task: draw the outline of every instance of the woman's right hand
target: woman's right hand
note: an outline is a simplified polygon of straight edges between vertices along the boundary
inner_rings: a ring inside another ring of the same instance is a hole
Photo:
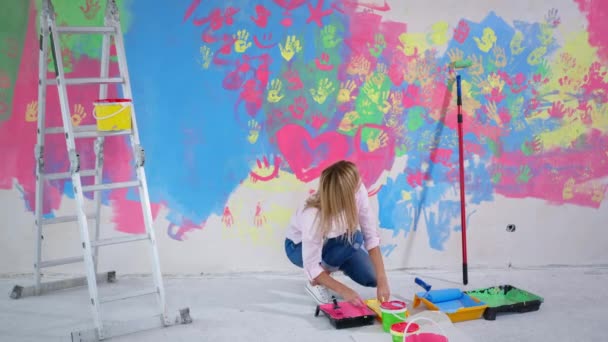
[[[364,307],[366,305],[357,292],[356,292],[350,288],[347,287],[341,294],[344,300],[356,306],[362,306]]]

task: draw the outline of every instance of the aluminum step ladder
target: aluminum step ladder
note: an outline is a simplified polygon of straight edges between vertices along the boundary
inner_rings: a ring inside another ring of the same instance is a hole
[[[104,23],[103,27],[74,27],[56,26],[55,13],[51,0],[43,0],[40,15],[40,33],[37,144],[35,149],[36,167],[36,186],[35,209],[36,242],[34,272],[34,286],[15,286],[10,296],[15,299],[27,296],[37,296],[57,290],[87,285],[90,298],[90,306],[94,324],[93,329],[71,332],[72,341],[97,341],[134,332],[177,324],[187,324],[192,322],[188,308],[178,310],[177,314],[170,317],[167,311],[165,295],[155,235],[144,166],[145,158],[144,151],[141,147],[134,108],[131,103],[131,129],[114,131],[98,131],[96,125],[74,126],[70,115],[67,85],[99,84],[99,99],[107,98],[108,84],[120,84],[124,98],[132,99],[132,94],[118,9],[115,0],[107,0]],[[104,246],[140,242],[148,243],[152,263],[154,286],[150,288],[101,299],[98,292],[98,282],[116,282],[116,272],[97,273],[98,249]],[[124,188],[138,188],[144,217],[145,233],[100,239],[100,223],[101,191]],[[102,45],[100,76],[85,78],[65,78],[59,34],[103,34]],[[114,183],[102,183],[104,137],[119,135],[129,136],[134,154],[137,179],[131,181]],[[83,255],[53,260],[42,260],[43,226],[77,221],[79,228]],[[158,303],[158,313],[139,320],[110,324],[102,320],[101,304],[145,295],[154,295]],[[71,179],[75,198],[77,204],[76,215],[52,218],[43,218],[43,192],[45,180]],[[44,165],[45,136],[51,134],[64,134],[70,163],[70,172],[46,173]],[[84,262],[86,277],[41,283],[41,272],[43,268]],[[57,86],[63,125],[59,127],[45,127],[46,92],[47,86]],[[96,159],[94,170],[81,170],[80,157],[76,150],[75,139],[95,137],[94,148]],[[109,77],[111,38],[113,38],[116,50],[120,77]],[[84,192],[94,192],[95,212],[85,213]],[[47,79],[49,46],[56,75],[54,79]],[[82,177],[94,177],[94,185],[82,186]],[[89,231],[89,220],[95,220],[95,232],[92,240]]]

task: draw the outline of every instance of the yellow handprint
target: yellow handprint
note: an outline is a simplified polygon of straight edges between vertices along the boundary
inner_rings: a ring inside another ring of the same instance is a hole
[[[310,89],[310,92],[315,102],[322,104],[326,101],[327,97],[335,90],[333,83],[327,78],[319,80],[318,85],[316,89]]]
[[[503,126],[502,125],[502,121],[499,116],[497,112],[497,107],[495,102],[494,101],[490,101],[486,106],[486,111],[489,118],[496,122],[499,127]]]
[[[487,27],[483,29],[482,38],[474,37],[474,40],[481,51],[486,52],[486,53],[490,51],[497,39],[495,32],[494,32],[491,28]]]
[[[288,36],[286,39],[285,46],[284,46],[280,43],[279,42],[279,46],[281,53],[281,54],[286,61],[290,61],[296,53],[301,51],[302,49],[300,42],[296,37],[297,36],[291,35],[293,36]]]
[[[32,101],[26,106],[25,119],[26,122],[33,122],[37,121],[38,115],[38,102],[36,101]]]
[[[450,60],[450,62],[454,62],[459,61],[464,59],[464,55],[463,51],[457,48],[453,48],[448,51],[448,56]]]
[[[210,48],[205,45],[204,45],[200,47],[200,55],[201,59],[200,63],[202,68],[204,69],[208,69],[212,60],[212,52]]]
[[[547,46],[551,44],[553,40],[553,30],[552,28],[549,24],[543,23],[541,24],[540,25],[540,33],[538,34],[538,38],[542,46]]]
[[[562,198],[565,200],[570,199],[574,197],[574,190],[575,182],[574,178],[569,178],[564,184],[562,194]]]
[[[499,46],[495,46],[492,50],[492,51],[494,55],[494,63],[497,68],[502,68],[506,66],[507,64],[507,60],[504,48],[503,48]]]
[[[369,151],[372,152],[382,147],[383,147],[387,146],[389,138],[388,137],[387,133],[383,131],[378,131],[380,132],[373,135],[375,136],[371,138],[366,141],[367,145]]]
[[[387,74],[388,68],[386,64],[384,63],[378,63],[377,65],[376,72],[379,74]]]
[[[542,62],[543,57],[546,53],[548,49],[544,46],[539,46],[539,47],[532,51],[529,55],[527,59],[527,62],[531,65],[536,65]]]
[[[236,35],[233,35],[233,38],[235,38],[234,48],[237,53],[242,53],[246,51],[253,44],[250,42],[248,42],[249,35],[248,31],[244,30],[239,30]]]
[[[345,114],[341,121],[339,125],[339,130],[345,132],[349,132],[355,128],[354,124],[353,123],[359,118],[359,114],[355,111],[350,111]]]
[[[390,94],[390,98],[391,112],[392,115],[400,115],[402,114],[404,109],[403,106],[403,93],[400,91],[395,91]]]
[[[600,184],[595,186],[594,185],[592,192],[592,201],[599,203],[601,203],[605,197],[606,187]]]
[[[524,51],[524,47],[522,45],[524,38],[523,34],[521,31],[517,31],[514,35],[510,43],[510,47],[512,55],[517,55],[523,52]]]
[[[260,127],[259,123],[254,119],[250,119],[248,123],[249,129],[248,141],[252,144],[256,143],[259,137]]]
[[[474,55],[471,57],[472,65],[469,70],[469,73],[474,76],[479,76],[483,74],[484,73],[483,60],[483,56],[480,56]]]
[[[370,70],[371,66],[371,62],[361,55],[357,56],[352,58],[347,68],[347,73],[350,75],[354,75],[363,76],[368,74]]]
[[[76,126],[80,125],[82,119],[86,117],[87,113],[85,112],[84,108],[81,104],[78,104],[74,105],[74,113],[72,113],[71,117],[73,125]]]
[[[282,88],[282,84],[281,80],[277,79],[273,79],[270,84],[269,87],[269,91],[267,97],[267,101],[270,103],[276,103],[280,101],[284,96],[284,94],[281,94]]]
[[[350,101],[356,97],[350,95],[356,87],[355,81],[349,80],[346,83],[342,82],[339,91],[338,90],[337,101],[339,103],[345,103]]]

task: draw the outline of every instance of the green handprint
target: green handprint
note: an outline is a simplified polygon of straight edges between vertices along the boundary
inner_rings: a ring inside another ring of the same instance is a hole
[[[321,32],[321,40],[324,47],[324,48],[329,49],[333,48],[339,44],[342,40],[341,38],[337,37],[336,36],[336,28],[335,26],[330,24],[323,28]]]
[[[369,43],[367,45],[369,49],[370,54],[377,58],[381,55],[383,51],[386,47],[386,42],[384,36],[381,34],[376,34],[375,36],[373,45]]]
[[[531,169],[526,165],[520,167],[520,172],[517,179],[518,179],[519,182],[526,183],[529,181],[532,176],[531,173]]]
[[[332,82],[327,78],[319,80],[317,87],[309,90],[315,102],[322,104],[326,101],[327,97],[336,90]]]
[[[300,42],[296,37],[292,35],[287,37],[284,47],[281,43],[279,43],[279,47],[281,52],[281,54],[286,61],[290,61],[296,53],[301,51],[302,49]]]

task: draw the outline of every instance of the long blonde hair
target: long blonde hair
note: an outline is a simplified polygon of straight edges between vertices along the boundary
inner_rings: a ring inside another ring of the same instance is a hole
[[[360,185],[360,176],[355,164],[351,162],[343,160],[335,163],[323,170],[320,179],[318,191],[306,201],[306,207],[318,209],[317,219],[319,232],[322,233],[322,237],[325,238],[334,224],[345,228],[350,242],[359,225],[358,214],[355,195]]]

